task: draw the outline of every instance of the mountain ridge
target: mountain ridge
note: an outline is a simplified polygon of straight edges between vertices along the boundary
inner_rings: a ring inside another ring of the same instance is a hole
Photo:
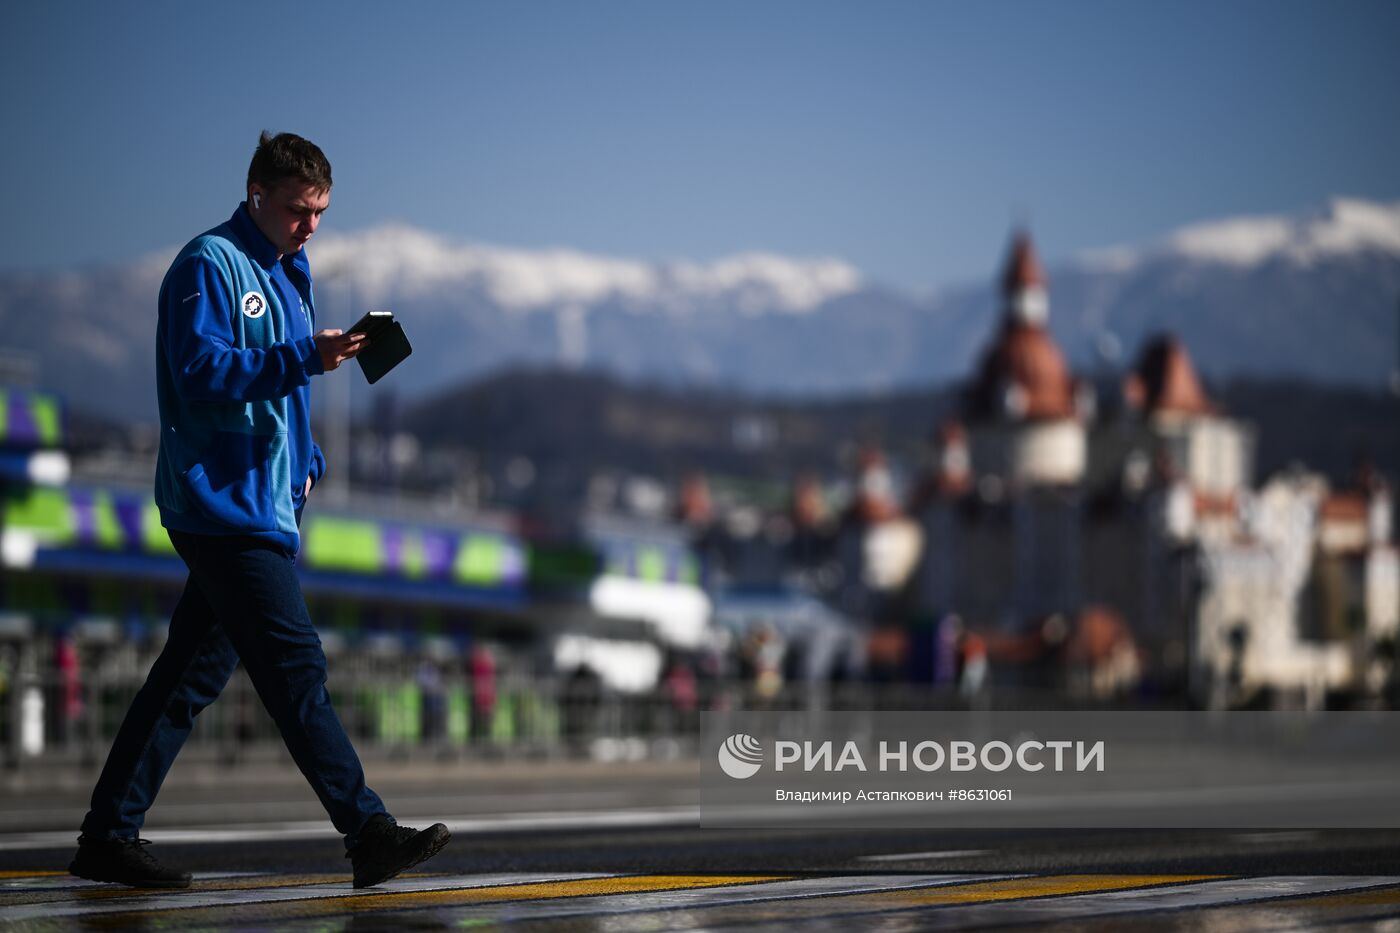
[[[407,327],[416,357],[382,383],[390,391],[415,398],[517,363],[601,368],[625,378],[658,379],[679,385],[723,385],[758,393],[797,394],[879,391],[964,377],[972,371],[1002,312],[995,282],[1003,256],[989,256],[985,279],[916,298],[869,280],[844,260],[745,253],[706,262],[646,262],[564,249],[530,251],[460,242],[401,224],[318,237],[309,248],[317,279],[319,326],[346,326],[370,307],[393,307]],[[1092,371],[1125,367],[1144,340],[1164,329],[1178,334],[1208,376],[1294,377],[1348,385],[1382,385],[1396,364],[1396,303],[1400,295],[1400,206],[1338,197],[1298,215],[1229,218],[1185,227],[1143,245],[1093,251],[1049,269],[1052,332],[1075,367]],[[169,257],[153,252],[123,265],[60,272],[0,275],[0,320],[9,346],[37,357],[41,383],[101,412],[147,421],[153,411],[154,298]]]

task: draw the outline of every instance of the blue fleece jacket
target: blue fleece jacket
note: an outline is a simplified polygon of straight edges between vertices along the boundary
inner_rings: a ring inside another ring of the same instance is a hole
[[[325,459],[310,432],[310,378],[324,371],[313,338],[315,316],[310,271],[304,251],[281,258],[241,204],[229,221],[194,239],[181,250],[160,287],[157,335],[157,394],[162,425],[154,492],[164,527],[189,533],[218,535],[239,534],[271,539],[294,553],[299,549],[298,523],[307,477],[315,484],[325,471]]]

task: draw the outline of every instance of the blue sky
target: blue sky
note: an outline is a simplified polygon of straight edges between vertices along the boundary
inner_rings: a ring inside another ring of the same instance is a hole
[[[1227,215],[1307,210],[1334,194],[1400,200],[1400,3],[1352,1],[1106,2],[582,2],[122,4],[11,1],[0,6],[0,99],[4,117],[1,270],[120,260],[179,243],[223,219],[242,196],[242,181],[259,129],[292,130],[318,141],[333,161],[336,183],[326,228],[354,229],[393,219],[470,240],[525,247],[564,246],[629,257],[706,259],[750,249],[849,259],[877,281],[919,290],[993,274],[1013,222],[1027,219],[1050,261],[1093,247],[1145,241],[1184,223]]]

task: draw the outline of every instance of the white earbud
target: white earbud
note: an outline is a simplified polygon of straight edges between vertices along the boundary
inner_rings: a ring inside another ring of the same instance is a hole
[[[260,193],[253,193],[253,204],[255,209],[260,209],[261,205],[261,197]]]

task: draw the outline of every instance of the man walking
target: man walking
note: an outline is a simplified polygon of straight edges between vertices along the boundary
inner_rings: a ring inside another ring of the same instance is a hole
[[[218,697],[240,659],[295,761],[346,842],[356,888],[377,884],[437,853],[451,837],[440,822],[421,832],[397,825],[365,780],[361,764],[326,694],[326,660],[305,605],[294,566],[302,508],[326,467],[310,431],[310,381],[353,357],[367,345],[364,335],[328,330],[313,333],[315,314],[309,265],[303,248],[330,202],[331,168],[320,148],[299,136],[262,134],[248,171],[247,199],[227,222],[194,239],[178,254],[160,289],[157,334],[157,389],[162,430],[154,493],[165,528],[190,574],[170,623],[168,640],[124,718],[94,791],[70,873],[83,878],[142,887],[188,887],[191,875],[162,866],[144,848],[138,830],[199,712]]]

